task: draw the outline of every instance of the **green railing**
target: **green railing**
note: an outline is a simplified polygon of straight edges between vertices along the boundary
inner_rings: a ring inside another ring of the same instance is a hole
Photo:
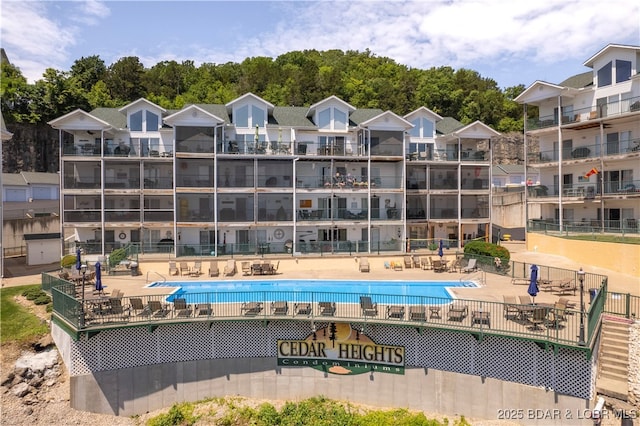
[[[634,319],[640,317],[640,296],[632,295],[628,293],[622,293],[610,292],[606,291],[606,299],[604,307],[604,313],[620,316],[629,319]]]
[[[605,278],[599,291],[595,295],[595,296],[591,301],[590,307],[586,313],[587,321],[587,335],[588,339],[586,341],[589,346],[594,343],[593,341],[597,333],[600,322],[601,314],[603,313],[606,300],[607,286],[607,279]],[[581,306],[580,309],[584,309]]]
[[[580,284],[578,271],[537,264],[538,270],[538,280],[549,281],[560,281],[570,279],[577,293],[580,288]],[[585,292],[590,292],[593,290],[601,291],[604,281],[608,278],[604,275],[584,272],[583,279],[583,288]],[[512,278],[527,279],[530,277],[532,263],[520,262],[512,261],[510,270]]]

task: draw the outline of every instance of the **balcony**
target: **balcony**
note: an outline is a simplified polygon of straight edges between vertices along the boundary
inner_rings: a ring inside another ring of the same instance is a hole
[[[120,210],[116,211],[105,211],[105,222],[140,222],[141,215],[139,210],[135,210],[125,211]]]
[[[601,157],[601,152],[603,157],[607,157],[632,154],[636,153],[640,154],[640,139],[607,142],[602,145],[597,144],[585,145],[567,148],[562,150],[562,161],[573,160],[581,160],[596,159]],[[545,150],[538,153],[529,153],[527,161],[531,164],[557,163],[559,155],[557,150]]]
[[[63,211],[63,217],[64,223],[80,223],[85,222],[92,223],[101,222],[101,212],[98,210],[86,210],[67,210]]]

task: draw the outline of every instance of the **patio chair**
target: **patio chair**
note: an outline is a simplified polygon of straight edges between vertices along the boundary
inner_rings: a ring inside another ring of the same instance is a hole
[[[548,292],[553,291],[553,280],[541,279],[539,280],[538,281],[538,287],[540,291],[543,291]],[[530,280],[526,283],[529,284]]]
[[[252,271],[251,264],[249,261],[242,261],[241,264],[241,268],[243,275],[247,276],[248,275],[252,275]]]
[[[198,316],[212,316],[213,314],[212,307],[211,309],[211,304],[207,303],[203,303],[201,304],[197,304],[195,307],[195,312],[196,312]]]
[[[186,303],[186,299],[182,298],[176,298],[173,303],[174,309],[174,316],[178,318],[187,318],[191,316],[192,312],[192,308]]]
[[[413,262],[411,256],[404,256],[403,260],[404,262],[404,266],[407,270],[408,269],[412,268],[413,264]]]
[[[576,309],[577,305],[576,303],[569,300],[569,299],[565,297],[561,297],[558,299],[558,303],[562,304],[568,309]]]
[[[259,314],[262,310],[262,302],[243,302],[241,308],[241,312],[245,315],[250,316]]]
[[[387,318],[390,319],[404,319],[405,311],[405,307],[400,305],[388,305],[387,308]]]
[[[278,260],[274,266],[273,264],[270,270],[270,274],[276,274],[279,268],[279,265],[280,261]]]
[[[567,278],[560,280],[558,284],[555,289],[555,292],[560,295],[564,295],[570,292],[574,295],[575,295],[576,290],[576,286],[574,280],[570,278]]]
[[[529,330],[534,331],[540,331],[545,330],[540,326],[546,323],[547,319],[547,308],[538,308],[533,310],[533,312],[529,320],[530,325]]]
[[[151,316],[155,318],[163,318],[167,316],[170,311],[168,309],[166,305],[163,305],[160,301],[152,300],[147,303],[147,308]]]
[[[452,273],[459,271],[461,267],[461,259],[462,258],[458,257],[449,268],[449,272]]]
[[[360,260],[359,268],[360,272],[370,272],[370,267],[369,262],[367,257],[362,257]]]
[[[294,315],[311,315],[312,309],[311,304],[309,303],[295,303],[294,306]]]
[[[181,276],[188,275],[190,271],[189,267],[186,261],[181,261],[179,265],[180,273]]]
[[[224,276],[234,275],[236,272],[236,261],[233,259],[229,259],[226,264],[224,270]]]
[[[421,266],[421,260],[416,254],[412,255],[412,260],[414,269],[415,268],[420,268]]]
[[[218,262],[216,261],[210,261],[209,268],[209,276],[211,277],[215,277],[219,276],[219,271]]]
[[[275,301],[271,303],[271,314],[274,315],[287,315],[288,311],[288,303],[285,301]]]
[[[370,316],[374,317],[378,315],[377,303],[373,303],[370,296],[360,296],[360,304],[362,311],[364,317]]]
[[[108,307],[105,311],[106,314],[115,316],[119,316],[124,319],[130,317],[130,308],[122,305],[122,300],[119,298],[109,297]]]
[[[426,321],[426,311],[425,306],[419,305],[421,306],[410,306],[409,309],[409,320],[414,321]]]
[[[422,257],[421,260],[421,266],[423,270],[428,270],[432,269],[431,257]]]
[[[179,271],[176,265],[176,262],[174,261],[170,261],[169,264],[169,275],[172,276],[179,275]]]
[[[336,306],[335,302],[319,302],[318,305],[320,313],[320,315],[325,316],[332,316],[335,314],[336,310]]]
[[[478,324],[483,325],[481,324],[486,324],[489,328],[491,327],[490,322],[490,312],[486,311],[481,311],[477,310],[479,311],[472,311],[471,318],[471,325]]]
[[[398,261],[396,261],[391,263],[393,269],[396,270],[403,270],[403,266],[402,262]]]
[[[468,314],[468,309],[467,305],[460,305],[462,306],[455,305],[451,305],[448,311],[448,321],[456,321],[460,322],[464,320]]]
[[[504,305],[504,314],[506,319],[517,319],[520,314],[520,310],[517,305],[518,305],[518,299],[514,296],[507,296],[503,296]]]
[[[533,303],[530,295],[520,295],[519,297],[518,295],[519,304],[524,305],[529,305]]]
[[[196,261],[195,260],[194,265],[191,269],[190,268],[189,275],[193,277],[197,277],[201,274],[202,266],[202,262],[200,261]]]
[[[478,267],[477,266],[477,261],[475,258],[471,258],[473,259],[470,259],[466,267],[462,268],[461,272],[468,273],[475,271],[477,271]]]
[[[560,303],[556,302],[553,309],[550,309],[546,318],[545,326],[550,328],[559,329],[563,328],[562,322],[566,321],[566,306]]]
[[[139,316],[146,316],[150,315],[144,304],[142,300],[142,298],[130,298],[129,300],[130,304],[130,308],[133,313],[138,315]]]

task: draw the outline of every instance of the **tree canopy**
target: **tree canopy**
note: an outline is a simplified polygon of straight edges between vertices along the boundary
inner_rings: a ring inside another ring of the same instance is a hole
[[[41,80],[29,85],[19,69],[6,62],[1,63],[0,92],[2,110],[7,122],[30,123],[45,122],[79,108],[89,110],[99,107],[119,107],[143,97],[168,109],[179,109],[188,104],[203,103],[226,103],[249,91],[278,106],[307,106],[334,95],[358,108],[377,108],[403,115],[424,106],[443,116],[453,117],[466,124],[479,120],[499,131],[522,131],[522,107],[512,100],[525,89],[523,85],[501,89],[493,79],[480,76],[478,72],[464,68],[456,70],[447,66],[424,69],[410,68],[386,57],[377,56],[368,51],[306,50],[285,53],[274,59],[267,57],[250,57],[239,63],[212,64],[204,63],[196,67],[193,61],[164,61],[147,68],[134,56],[124,57],[109,66],[97,55],[77,59],[68,71],[47,69]]]

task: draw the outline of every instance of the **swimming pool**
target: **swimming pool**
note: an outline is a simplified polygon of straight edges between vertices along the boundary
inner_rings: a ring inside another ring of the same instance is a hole
[[[188,303],[245,301],[278,300],[301,301],[326,300],[338,302],[357,302],[360,295],[370,295],[375,302],[381,303],[388,302],[392,299],[401,298],[408,303],[423,303],[423,299],[428,298],[433,303],[449,303],[453,298],[449,288],[461,287],[476,288],[477,284],[471,281],[395,281],[391,280],[377,281],[290,279],[292,280],[248,280],[226,281],[176,281],[151,283],[148,287],[179,287],[167,299],[170,303],[176,298],[185,298]]]

